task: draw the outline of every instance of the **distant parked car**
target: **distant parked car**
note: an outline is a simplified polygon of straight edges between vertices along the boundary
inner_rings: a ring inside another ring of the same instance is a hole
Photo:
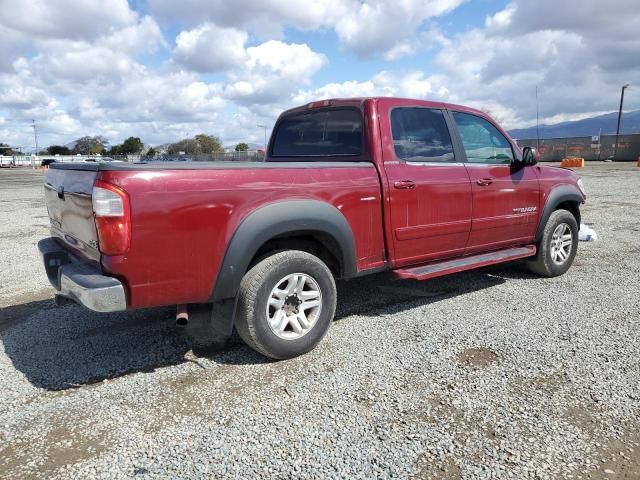
[[[53,163],[57,162],[56,161],[55,159],[51,158],[45,158],[47,159],[42,159],[40,167],[47,167]]]

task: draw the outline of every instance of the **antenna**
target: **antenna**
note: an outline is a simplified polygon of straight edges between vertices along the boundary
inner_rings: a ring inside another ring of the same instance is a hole
[[[538,85],[536,85],[535,93],[536,99],[536,124],[537,142],[536,146],[537,144],[536,150],[540,151],[539,150],[539,143],[540,139],[539,130],[539,114],[538,93]]]

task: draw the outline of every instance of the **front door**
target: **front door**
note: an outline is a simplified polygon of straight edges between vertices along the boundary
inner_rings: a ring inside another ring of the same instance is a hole
[[[456,158],[445,113],[442,109],[410,106],[394,107],[388,114],[390,124],[393,147],[384,151],[384,164],[388,182],[394,253],[393,265],[398,266],[414,264],[462,255],[466,246],[471,226],[471,187],[467,171],[461,160]]]
[[[500,130],[487,119],[476,115],[453,111],[452,115],[465,151],[467,168],[471,182],[473,203],[472,226],[465,254],[515,245],[529,243],[533,240],[539,217],[539,182],[534,166],[522,167],[514,167],[514,148]]]

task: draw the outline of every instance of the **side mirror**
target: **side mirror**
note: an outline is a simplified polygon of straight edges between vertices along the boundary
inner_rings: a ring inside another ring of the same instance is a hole
[[[522,162],[524,166],[531,166],[537,164],[539,156],[537,150],[534,148],[526,146],[523,150],[523,160]]]

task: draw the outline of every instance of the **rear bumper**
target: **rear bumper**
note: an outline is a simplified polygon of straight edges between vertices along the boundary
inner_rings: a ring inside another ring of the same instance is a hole
[[[38,245],[43,260],[46,273],[50,282],[60,295],[69,298],[94,311],[101,312],[109,312],[126,310],[126,298],[124,286],[118,279],[104,275],[96,268],[88,264],[78,262],[53,238],[47,238],[40,241]]]

